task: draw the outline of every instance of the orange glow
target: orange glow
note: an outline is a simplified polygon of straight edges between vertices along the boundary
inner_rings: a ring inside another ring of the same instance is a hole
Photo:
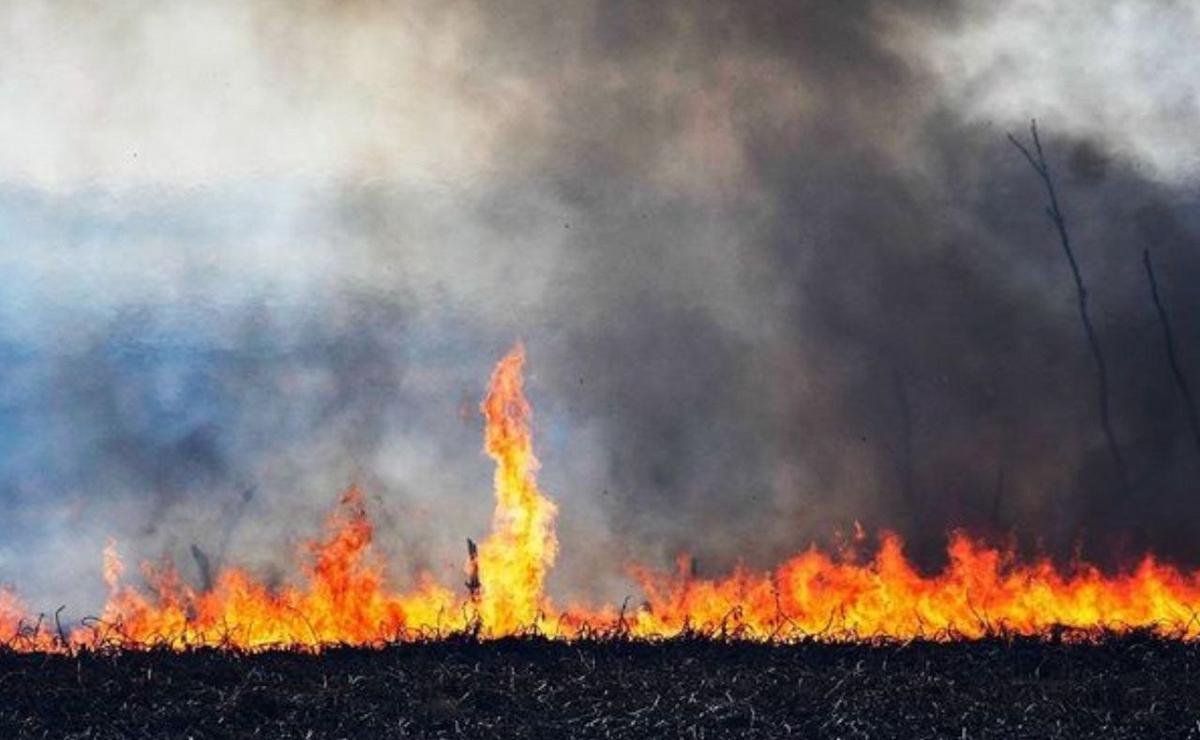
[[[523,390],[524,349],[518,345],[497,364],[481,409],[486,423],[484,450],[495,461],[494,508],[490,532],[466,564],[467,587],[448,588],[426,573],[405,589],[392,586],[383,563],[371,548],[375,532],[359,488],[345,490],[325,523],[324,535],[300,547],[297,584],[272,588],[239,567],[220,571],[209,591],[192,588],[170,564],[142,564],[143,589],[124,582],[126,571],[113,541],[104,548],[101,570],[110,595],[99,618],[69,629],[43,617],[33,619],[13,593],[0,588],[0,643],[19,650],[61,650],[87,646],[232,646],[248,649],[282,646],[317,649],[330,644],[374,645],[466,630],[490,638],[532,630],[565,638],[597,633],[649,637],[692,631],[750,639],[976,638],[992,633],[1044,634],[1063,627],[1081,630],[1146,628],[1186,640],[1200,637],[1200,571],[1185,572],[1147,556],[1131,570],[1109,576],[1084,563],[1062,570],[1046,559],[1022,563],[1009,551],[989,547],[958,531],[950,536],[947,567],[933,575],[921,574],[906,557],[899,537],[884,532],[873,556],[858,556],[865,534],[856,522],[852,544],[832,554],[811,546],[768,573],[739,569],[720,579],[696,579],[684,554],[673,573],[633,564],[628,568],[644,599],[633,607],[574,606],[558,611],[545,594],[545,580],[557,557],[556,506],[538,488],[530,422],[532,412]]]

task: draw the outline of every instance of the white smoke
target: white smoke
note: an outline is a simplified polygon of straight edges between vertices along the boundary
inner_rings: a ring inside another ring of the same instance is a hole
[[[964,115],[1008,127],[1021,127],[1036,115],[1055,133],[1102,141],[1107,149],[1138,167],[1145,175],[1169,181],[1196,180],[1200,168],[1200,54],[1195,53],[1200,31],[1200,4],[1186,0],[1121,0],[1114,2],[1064,2],[1060,0],[974,0],[968,4],[964,23],[944,26],[919,34],[919,50],[939,79],[945,94]]]

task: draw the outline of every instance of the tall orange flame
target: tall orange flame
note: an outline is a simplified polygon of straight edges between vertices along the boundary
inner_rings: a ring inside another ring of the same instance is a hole
[[[492,522],[492,532],[479,549],[479,578],[483,585],[480,612],[484,625],[496,634],[508,634],[536,623],[542,606],[544,580],[557,555],[557,540],[553,529],[557,508],[538,488],[536,478],[539,463],[533,452],[530,426],[531,408],[523,393],[524,347],[518,343],[497,365],[492,375],[488,393],[481,406],[486,422],[485,449],[495,462],[494,489],[496,501]]]
[[[468,591],[457,593],[424,574],[406,591],[389,587],[385,566],[371,551],[374,530],[358,487],[347,489],[326,521],[326,535],[301,547],[300,584],[273,589],[237,567],[222,570],[209,590],[196,591],[168,564],[142,566],[146,591],[123,583],[124,569],[113,541],[103,551],[103,573],[110,595],[100,618],[69,631],[43,618],[32,619],[12,592],[0,588],[0,643],[24,650],[60,650],[89,645],[166,646],[225,645],[249,649],[280,645],[315,648],[334,643],[367,645],[467,629],[498,638],[535,628],[566,638],[601,629],[636,636],[671,635],[690,630],[711,631],[753,639],[817,636],[827,638],[970,638],[1000,632],[1039,634],[1065,626],[1082,630],[1147,628],[1184,639],[1200,639],[1200,571],[1185,572],[1147,556],[1131,570],[1109,576],[1082,562],[1065,571],[1045,559],[1022,564],[1012,552],[989,547],[960,532],[952,535],[943,572],[924,576],[906,559],[900,538],[884,533],[877,553],[864,561],[849,550],[832,555],[812,546],[768,573],[739,569],[719,579],[696,579],[682,556],[678,573],[663,572],[635,564],[629,569],[646,600],[634,609],[578,606],[557,613],[545,593],[545,579],[556,558],[555,505],[538,489],[530,423],[531,409],[523,390],[524,349],[519,344],[497,364],[481,409],[486,422],[485,449],[495,462],[495,504],[491,532],[468,563]]]

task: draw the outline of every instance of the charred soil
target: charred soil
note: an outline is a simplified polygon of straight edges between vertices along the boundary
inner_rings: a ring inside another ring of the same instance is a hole
[[[280,650],[251,654],[215,649],[174,652],[164,650],[88,651],[75,655],[0,652],[0,738],[209,738],[574,737],[617,738],[670,737],[1200,737],[1200,645],[1137,634],[1080,644],[1069,640],[1018,638],[959,642],[762,644],[691,638],[652,642],[614,639],[567,643],[534,638],[492,641],[442,640],[372,649],[334,647],[317,654]]]

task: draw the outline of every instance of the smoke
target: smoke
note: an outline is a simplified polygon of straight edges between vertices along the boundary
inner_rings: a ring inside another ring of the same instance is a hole
[[[998,119],[1009,122],[1029,117],[1031,110],[1054,122],[1061,133],[1082,140],[1102,140],[1104,148],[1136,162],[1150,177],[1174,182],[1195,181],[1200,154],[1191,134],[1200,118],[1200,88],[1188,50],[1200,26],[1200,8],[1189,2],[1111,2],[1098,7],[1044,0],[1019,0],[1003,3],[970,2],[973,18],[954,34],[934,34],[923,51],[961,113],[974,120]]]
[[[401,581],[422,569],[458,579],[463,538],[485,532],[492,501],[476,408],[491,365],[518,336],[527,343],[543,488],[560,502],[562,555],[552,585],[563,596],[623,594],[622,566],[633,557],[658,564],[687,549],[703,571],[769,563],[854,523],[900,530],[923,562],[934,564],[948,528],[961,527],[1067,557],[1075,550],[1112,565],[1144,546],[1194,564],[1196,451],[1168,367],[1140,259],[1152,249],[1186,372],[1199,372],[1195,184],[1196,65],[1179,48],[1198,19],[1187,5],[1118,3],[1100,13],[1029,0],[1004,3],[526,2],[482,3],[12,3],[0,12],[0,91],[23,104],[0,109],[0,498],[0,575],[38,604],[92,604],[101,596],[97,552],[110,534],[135,558],[170,554],[197,580],[190,547],[279,574],[340,487],[362,482]],[[1039,116],[1112,374],[1114,423],[1134,479],[1132,500],[1116,486],[1097,420],[1094,370],[1079,328],[1073,289],[1034,174],[1004,139]]]

